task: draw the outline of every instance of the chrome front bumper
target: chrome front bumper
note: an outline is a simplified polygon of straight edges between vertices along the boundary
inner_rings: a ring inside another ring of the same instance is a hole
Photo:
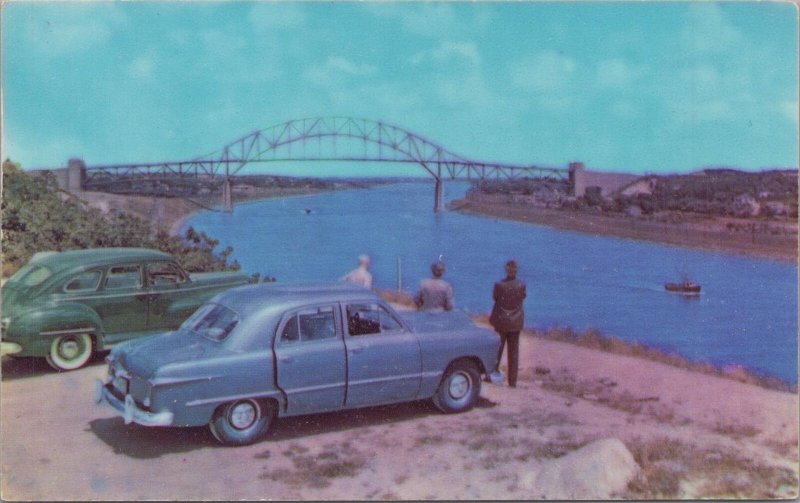
[[[157,413],[149,412],[138,408],[130,394],[126,395],[124,402],[120,400],[109,391],[100,379],[95,381],[95,394],[94,398],[97,403],[104,402],[113,408],[118,415],[123,417],[125,424],[135,423],[146,426],[168,426],[172,425],[174,416],[172,412],[164,411]]]

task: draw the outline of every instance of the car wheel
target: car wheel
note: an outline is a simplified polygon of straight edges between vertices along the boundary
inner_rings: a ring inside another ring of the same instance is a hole
[[[84,333],[67,334],[57,337],[52,341],[49,353],[46,358],[49,365],[59,371],[66,371],[78,369],[87,363],[92,356],[94,350],[92,337],[88,334]]]
[[[276,414],[276,410],[272,402],[246,399],[225,404],[217,409],[209,425],[212,433],[219,442],[225,445],[246,445],[254,442],[266,433],[273,421]]]
[[[458,361],[451,366],[445,375],[433,399],[434,405],[443,412],[448,413],[462,412],[471,409],[477,401],[481,388],[480,372],[475,364],[469,361]]]

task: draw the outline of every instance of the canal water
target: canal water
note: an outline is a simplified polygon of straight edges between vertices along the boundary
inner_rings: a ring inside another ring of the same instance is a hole
[[[221,247],[231,245],[243,271],[274,276],[280,282],[332,282],[354,267],[360,254],[371,255],[375,288],[388,289],[397,288],[399,258],[401,288],[414,293],[420,280],[430,275],[429,265],[441,255],[447,266],[445,277],[454,286],[456,307],[472,313],[489,313],[493,282],[502,278],[504,261],[513,257],[520,265],[519,275],[527,284],[526,325],[541,328],[569,326],[576,330],[595,328],[605,335],[658,347],[696,361],[705,361],[716,365],[741,364],[753,371],[797,383],[797,268],[796,264],[586,234],[451,212],[433,214],[433,184],[408,183],[290,198],[268,200],[236,205],[232,214],[206,211],[194,215],[186,223],[220,240]],[[703,286],[701,295],[694,298],[665,292],[662,283],[677,280],[683,270]],[[467,183],[445,183],[445,200],[462,197],[468,187]]]

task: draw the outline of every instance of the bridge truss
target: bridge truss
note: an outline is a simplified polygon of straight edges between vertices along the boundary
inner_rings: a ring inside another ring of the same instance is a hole
[[[165,162],[98,165],[87,167],[83,185],[86,189],[103,186],[115,181],[148,178],[198,178],[213,179],[224,176],[226,208],[230,207],[230,186],[229,177],[237,175],[246,165],[253,163],[312,161],[318,162],[335,161],[416,164],[429,173],[435,180],[435,211],[441,209],[441,186],[443,179],[512,179],[525,177],[564,180],[567,176],[567,169],[473,160],[454,153],[418,134],[385,122],[345,117],[294,119],[262,130],[254,131],[226,145],[220,150],[191,160]]]

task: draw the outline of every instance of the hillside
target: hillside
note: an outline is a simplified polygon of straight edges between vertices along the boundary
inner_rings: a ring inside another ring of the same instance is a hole
[[[670,244],[796,261],[798,232],[797,217],[798,179],[796,170],[776,170],[753,173],[727,169],[708,169],[693,174],[643,177],[614,193],[604,196],[596,187],[587,187],[585,196],[571,197],[569,182],[531,179],[479,181],[473,185],[463,200],[455,201],[450,208],[462,211],[597,234],[653,241]]]

